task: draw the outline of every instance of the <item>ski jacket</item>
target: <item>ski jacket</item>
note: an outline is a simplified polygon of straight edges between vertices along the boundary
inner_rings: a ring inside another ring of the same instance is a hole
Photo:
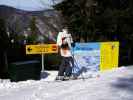
[[[60,52],[61,56],[66,57],[71,57],[72,56],[71,51],[71,43],[73,43],[72,37],[71,34],[69,34],[65,32],[59,32],[58,36],[57,37],[57,45],[59,46],[60,50]]]

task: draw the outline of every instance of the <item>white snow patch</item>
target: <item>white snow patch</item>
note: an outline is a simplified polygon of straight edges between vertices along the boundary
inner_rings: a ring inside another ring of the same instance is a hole
[[[120,67],[120,68],[112,70],[113,71],[108,71],[101,73],[99,73],[100,77],[91,78],[83,80],[82,79],[76,80],[59,82],[55,82],[53,81],[57,74],[57,71],[46,71],[46,75],[48,76],[43,79],[42,79],[39,81],[30,80],[21,82],[10,82],[10,80],[4,80],[0,79],[0,100],[132,100],[133,96],[132,94],[133,92],[133,67]]]

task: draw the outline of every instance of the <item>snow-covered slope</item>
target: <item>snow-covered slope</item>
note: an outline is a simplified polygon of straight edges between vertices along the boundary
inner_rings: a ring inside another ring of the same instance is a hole
[[[53,82],[49,80],[53,80],[57,73],[56,71],[52,72],[52,71],[48,72],[49,77],[46,78],[48,79],[43,79],[39,81],[35,81],[31,80],[23,82],[14,83],[10,83],[9,80],[1,80],[0,85],[0,100],[133,100],[133,94],[132,96],[133,88],[133,67],[122,67],[120,68],[115,70],[102,73],[100,73],[100,77],[92,78],[84,80],[76,80],[60,82]]]
[[[0,0],[0,5],[3,5],[12,7],[23,10],[30,11],[38,11],[42,10],[53,9],[53,7],[52,6],[61,2],[63,1],[61,0]]]

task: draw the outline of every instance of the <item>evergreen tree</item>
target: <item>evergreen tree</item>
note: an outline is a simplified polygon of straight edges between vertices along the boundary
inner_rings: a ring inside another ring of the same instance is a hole
[[[36,21],[36,17],[34,15],[32,18],[29,26],[31,33],[28,37],[28,42],[31,43],[36,42],[37,37],[38,35],[37,34],[38,30],[37,32]],[[27,34],[29,34],[28,32]]]
[[[79,35],[83,35],[84,39],[87,41],[92,41],[90,40],[96,41],[100,40],[99,39],[103,41],[108,40],[121,40],[121,37],[126,34],[127,35],[131,35],[133,31],[132,28],[133,7],[133,1],[131,0],[65,0],[60,4],[56,5],[55,8],[60,11],[61,11],[64,16],[66,20],[66,24],[70,27],[71,27],[71,31],[76,32],[76,36],[78,32],[79,33],[82,33]],[[102,38],[100,37],[104,37],[104,39]]]
[[[32,35],[33,34],[37,34],[37,32],[36,21],[36,17],[34,16],[33,16],[30,22],[29,28],[30,27]]]

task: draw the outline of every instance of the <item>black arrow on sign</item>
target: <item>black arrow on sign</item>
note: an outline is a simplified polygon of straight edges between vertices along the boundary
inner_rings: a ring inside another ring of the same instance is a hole
[[[28,50],[29,53],[32,49],[30,47],[26,50]]]

